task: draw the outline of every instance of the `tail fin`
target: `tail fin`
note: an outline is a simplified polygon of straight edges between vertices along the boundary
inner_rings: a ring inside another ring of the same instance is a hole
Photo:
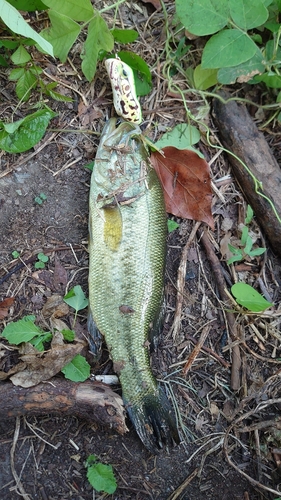
[[[164,392],[161,387],[158,387],[156,393],[151,395],[147,395],[140,401],[136,404],[132,405],[125,400],[125,405],[130,418],[139,436],[143,443],[150,452],[154,454],[158,453],[163,447],[170,447],[175,444],[179,444],[180,441],[175,417],[173,409]]]

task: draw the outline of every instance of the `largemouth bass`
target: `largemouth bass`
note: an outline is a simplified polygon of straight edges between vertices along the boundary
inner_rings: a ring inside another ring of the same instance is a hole
[[[165,394],[152,373],[149,360],[149,346],[153,332],[159,327],[159,316],[162,304],[166,241],[166,215],[162,190],[156,174],[150,164],[147,151],[134,125],[123,121],[117,127],[117,120],[113,117],[105,125],[100,142],[91,179],[89,206],[89,316],[88,328],[95,340],[98,330],[104,336],[113,364],[115,372],[119,375],[125,407],[138,434],[146,447],[154,453],[165,445],[170,445],[179,440],[175,419],[172,408]]]

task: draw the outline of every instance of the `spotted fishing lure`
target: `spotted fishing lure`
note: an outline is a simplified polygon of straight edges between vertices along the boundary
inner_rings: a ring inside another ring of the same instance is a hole
[[[136,94],[134,75],[132,69],[124,62],[117,58],[110,58],[105,61],[105,65],[111,82],[113,94],[113,100],[116,113],[126,121],[136,124],[140,124],[142,121],[142,114],[141,107]]]

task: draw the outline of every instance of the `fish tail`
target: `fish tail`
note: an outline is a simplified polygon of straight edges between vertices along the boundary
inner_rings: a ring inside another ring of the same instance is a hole
[[[161,387],[157,387],[157,391],[153,394],[146,394],[141,400],[134,404],[126,403],[126,399],[124,397],[125,406],[136,431],[143,443],[150,452],[154,454],[158,453],[163,447],[171,447],[176,444],[179,444],[180,440],[175,415],[173,409],[166,395]]]

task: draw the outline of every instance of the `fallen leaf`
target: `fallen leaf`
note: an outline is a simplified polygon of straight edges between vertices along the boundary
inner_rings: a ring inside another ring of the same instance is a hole
[[[26,364],[26,368],[22,371],[13,375],[10,379],[14,385],[24,387],[31,387],[43,381],[48,380],[60,372],[62,368],[70,362],[75,356],[81,352],[86,342],[78,342],[69,344],[65,344],[63,340],[63,335],[58,332],[54,332],[51,344],[51,349],[45,352],[40,352],[30,344],[26,343],[22,345],[20,357],[21,361]]]
[[[210,170],[207,162],[198,156],[195,152],[188,150],[180,150],[171,146],[163,149],[164,157],[158,152],[151,153],[151,162],[157,173],[163,188],[167,212],[179,217],[205,222],[214,230],[214,223],[211,211],[212,196]]]
[[[58,292],[63,293],[65,289],[65,287],[68,281],[68,275],[66,269],[62,265],[59,259],[56,256],[55,261],[55,265],[53,281],[55,289]]]
[[[156,10],[159,10],[161,8],[161,4],[160,0],[142,0],[143,3],[150,3],[154,6]]]
[[[58,294],[54,294],[48,298],[42,310],[42,315],[43,313],[44,318],[48,318],[52,316],[54,318],[58,318],[67,315],[69,311],[69,307],[68,306],[64,301],[62,296]]]
[[[0,302],[0,320],[4,319],[7,315],[8,317],[9,309],[12,305],[14,302],[15,298],[13,297],[9,297]]]

